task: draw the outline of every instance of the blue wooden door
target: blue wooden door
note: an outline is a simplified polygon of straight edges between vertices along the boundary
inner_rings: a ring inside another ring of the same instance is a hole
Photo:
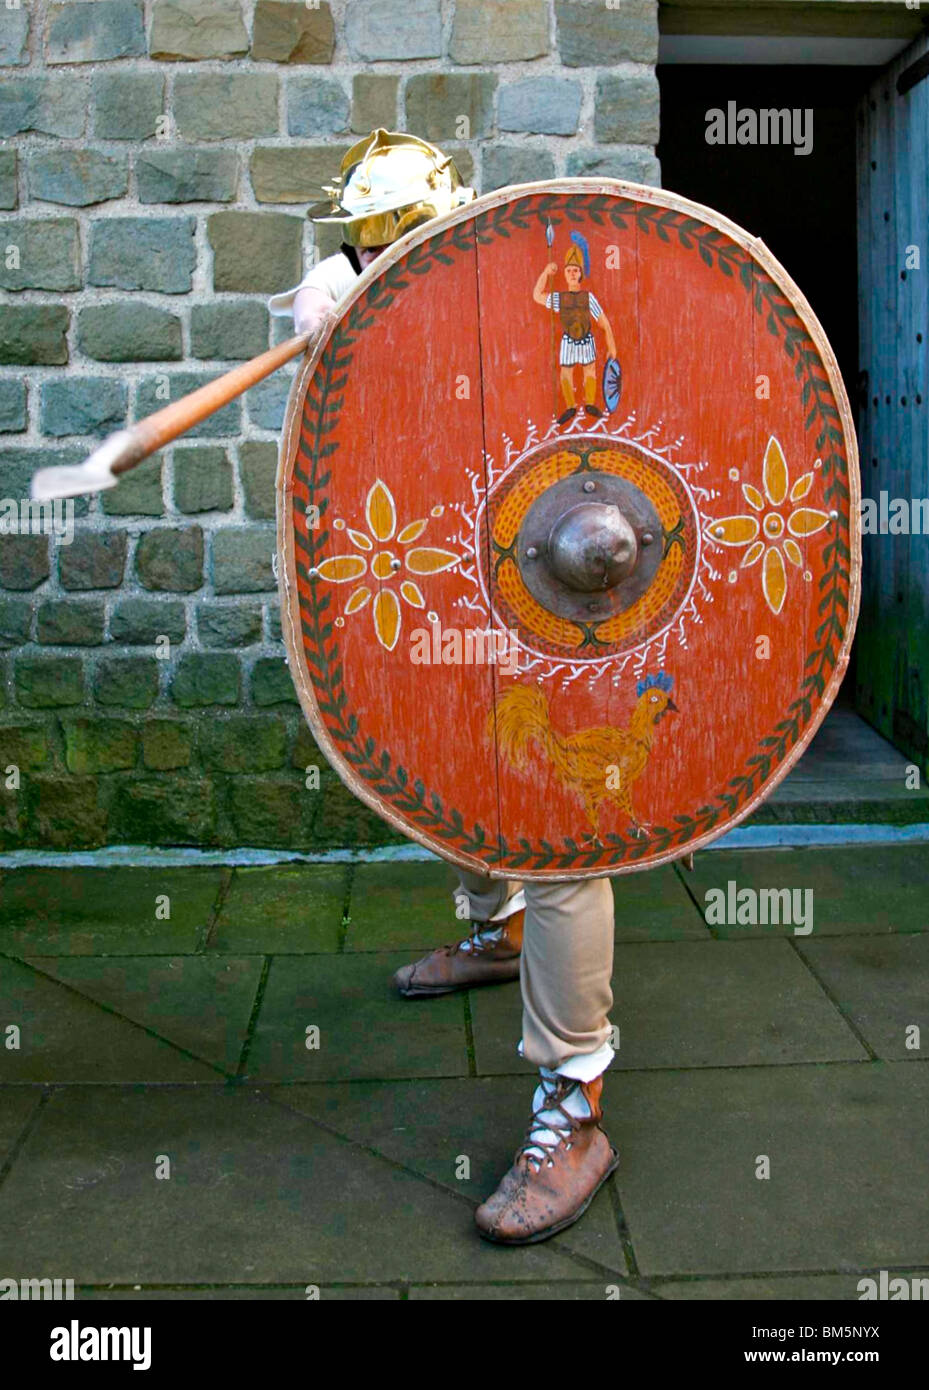
[[[863,586],[857,645],[856,704],[862,716],[929,773],[929,342],[929,37],[923,36],[886,68],[861,102],[858,114],[858,233],[860,264],[860,351],[859,422],[863,507]]]

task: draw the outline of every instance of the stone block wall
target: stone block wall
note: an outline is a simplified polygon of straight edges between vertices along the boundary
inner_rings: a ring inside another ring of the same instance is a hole
[[[0,0],[0,847],[89,847],[112,843],[325,847],[386,842],[393,833],[348,794],[323,760],[303,723],[283,656],[272,566],[276,453],[290,376],[280,371],[100,496],[78,500],[72,538],[24,532],[16,512],[37,466],[80,461],[104,434],[155,409],[288,335],[290,321],[269,321],[265,297],[296,282],[314,254],[330,254],[339,238],[317,241],[304,213],[354,137],[378,124],[409,129],[454,150],[464,175],[480,192],[516,182],[592,172],[658,183],[657,0],[152,0]],[[321,769],[319,790],[306,768]]]

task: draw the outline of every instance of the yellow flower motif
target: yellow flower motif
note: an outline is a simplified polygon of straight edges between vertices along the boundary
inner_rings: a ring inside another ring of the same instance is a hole
[[[785,503],[796,504],[806,497],[814,484],[814,471],[805,472],[790,488],[788,468],[779,441],[772,435],[766,447],[763,469],[763,493],[750,484],[742,483],[742,492],[753,513],[729,516],[712,522],[707,531],[713,542],[732,547],[747,546],[740,568],[750,568],[764,557],[761,570],[763,593],[770,609],[777,616],[782,610],[787,594],[787,573],[784,557],[794,566],[801,567],[804,558],[795,538],[814,535],[828,525],[831,519],[828,513],[809,507],[794,507],[785,517],[782,513]]]
[[[381,480],[376,480],[369,491],[366,501],[365,517],[368,533],[347,527],[338,520],[334,529],[344,530],[352,544],[361,554],[346,553],[330,557],[320,562],[316,570],[317,576],[331,583],[344,583],[360,579],[367,574],[386,586],[404,567],[412,574],[420,576],[438,573],[456,565],[462,557],[447,550],[426,546],[413,546],[427,528],[428,518],[412,521],[397,531],[397,511],[391,492]],[[360,611],[370,603],[377,640],[389,651],[394,650],[400,637],[402,608],[392,588],[382,587],[375,591],[361,583],[349,596],[344,611],[347,616]],[[399,583],[400,597],[412,608],[423,609],[426,602],[419,585],[409,577]],[[405,547],[402,558],[385,544],[392,541],[397,548]],[[436,505],[430,513],[439,517],[445,508]]]

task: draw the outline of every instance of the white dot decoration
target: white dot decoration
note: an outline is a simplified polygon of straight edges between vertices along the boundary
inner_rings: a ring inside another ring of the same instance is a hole
[[[342,518],[337,518],[333,523],[333,527],[337,530],[341,530],[345,528],[345,522]]]
[[[734,570],[729,572],[728,581],[731,585],[737,582],[737,571]]]
[[[335,627],[343,627],[345,622],[344,617],[338,616],[335,620]]]

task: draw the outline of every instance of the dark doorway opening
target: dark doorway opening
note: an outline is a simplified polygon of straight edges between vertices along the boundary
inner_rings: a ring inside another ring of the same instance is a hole
[[[856,104],[879,70],[871,67],[749,67],[689,65],[665,65],[658,68],[661,97],[660,157],[663,187],[714,207],[763,240],[796,281],[820,319],[836,353],[854,407],[858,361],[858,304]],[[809,154],[795,154],[792,146],[707,144],[707,111],[726,108],[732,100],[738,108],[812,111],[812,146]]]
[[[686,65],[658,65],[661,102],[660,156],[663,187],[715,208],[764,241],[800,287],[819,318],[834,349],[854,411],[857,407],[858,345],[858,298],[856,105],[880,69],[869,67]],[[709,110],[727,111],[730,101],[742,108],[811,111],[812,144],[809,154],[795,154],[792,145],[709,144],[706,139]],[[838,701],[843,704],[854,704],[855,646]]]

